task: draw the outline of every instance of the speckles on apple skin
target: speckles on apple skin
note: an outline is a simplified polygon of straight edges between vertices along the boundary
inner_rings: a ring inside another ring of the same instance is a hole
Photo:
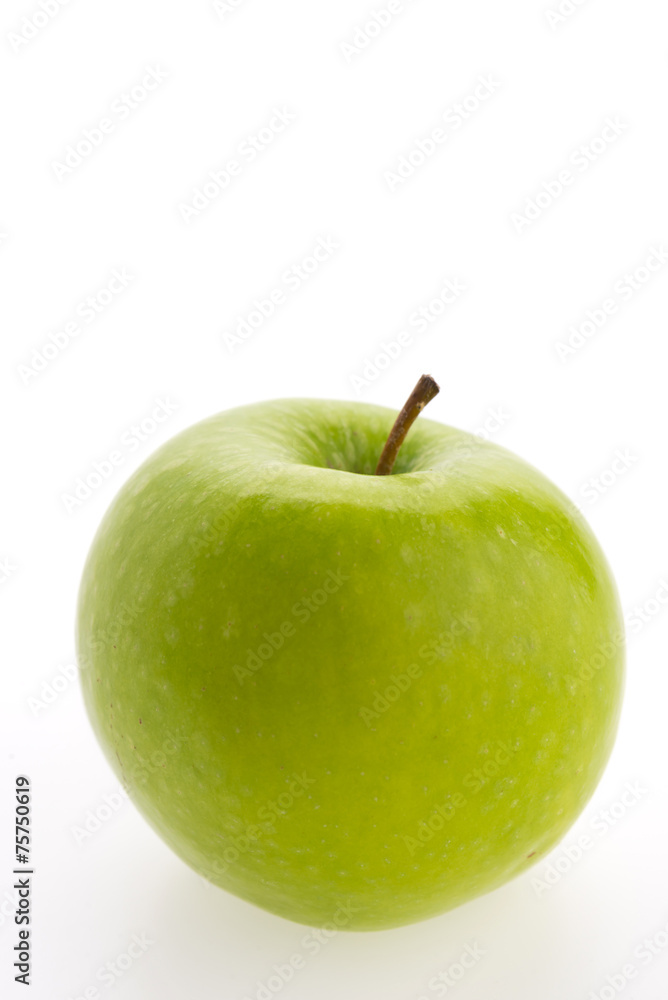
[[[408,567],[412,567],[420,562],[419,558],[414,547],[408,543],[403,543],[400,548],[399,552],[402,560]]]

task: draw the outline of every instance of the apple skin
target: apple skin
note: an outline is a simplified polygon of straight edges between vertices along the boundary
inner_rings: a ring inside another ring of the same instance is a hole
[[[209,880],[244,899],[299,923],[356,930],[388,928],[431,917],[501,885],[553,849],[589,801],[612,750],[622,702],[625,635],[616,588],[603,553],[579,511],[543,475],[505,449],[422,417],[409,433],[391,476],[372,475],[396,413],[364,403],[290,399],[240,407],[200,422],[159,448],[124,485],[104,517],[87,560],[79,593],[77,643],[84,697],[92,725],[112,767],[149,823],[185,862]]]

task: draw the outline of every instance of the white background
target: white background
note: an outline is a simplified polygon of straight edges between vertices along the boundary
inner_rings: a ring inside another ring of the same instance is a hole
[[[2,3],[0,269],[4,357],[0,377],[3,440],[0,611],[3,620],[1,728],[0,974],[3,996],[28,995],[12,981],[12,791],[15,774],[28,773],[34,788],[34,998],[64,1000],[94,987],[111,1000],[232,1000],[250,997],[297,951],[307,964],[278,994],[288,1000],[408,1000],[439,995],[428,982],[456,962],[468,943],[486,953],[450,992],[460,1000],[574,1000],[622,994],[628,1000],[665,1000],[668,983],[668,914],[666,664],[668,577],[665,318],[668,265],[666,118],[668,59],[665,7],[656,0],[585,0],[558,22],[539,1],[412,0],[362,49],[344,51],[375,7],[355,0],[241,0],[227,12],[204,0],[72,0],[46,20],[32,0],[6,0]],[[399,407],[423,370],[443,385],[430,417],[492,436],[539,467],[582,506],[612,563],[629,623],[628,680],[622,724],[613,757],[592,803],[549,860],[562,870],[545,889],[546,862],[490,895],[434,920],[394,931],[336,935],[314,956],[301,943],[306,931],[206,885],[173,855],[126,802],[79,844],[77,833],[119,788],[92,735],[72,671],[74,606],[82,564],[96,528],[114,493],[157,445],[202,417],[236,405],[281,395],[357,398]],[[340,247],[236,348],[224,338],[323,237]],[[189,222],[181,207],[271,119],[277,107],[294,120]],[[467,289],[399,351],[392,346],[414,312],[434,299],[449,278]],[[439,125],[447,138],[405,182],[389,184],[386,173]],[[135,933],[153,942],[110,989],[96,972],[123,955]],[[115,269],[133,277],[91,323],[83,319],[80,302],[103,291]],[[111,476],[73,507],[64,500],[113,450],[123,457]],[[114,130],[66,173],[56,164],[107,116]],[[114,103],[141,83],[150,67],[166,78],[129,114]],[[557,349],[611,297],[615,309],[568,353]],[[160,398],[175,404],[174,412],[139,443],[132,428],[148,418]],[[543,186],[567,168],[574,181],[551,197]],[[582,834],[593,843],[577,862],[564,857]],[[530,225],[512,218],[543,190]],[[494,93],[482,102],[472,97],[481,77],[493,80]],[[381,371],[364,366],[388,348],[397,356]],[[468,97],[469,118],[442,116]],[[658,941],[652,961],[641,958],[644,939]],[[621,804],[628,781],[640,789],[631,805]],[[61,332],[74,321],[79,333],[68,341]],[[639,270],[655,248],[653,271]],[[629,962],[637,974],[618,978]]]

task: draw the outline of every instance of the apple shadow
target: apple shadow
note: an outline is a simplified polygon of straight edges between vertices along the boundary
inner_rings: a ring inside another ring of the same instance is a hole
[[[359,1000],[378,997],[387,1000],[406,1000],[424,995],[436,996],[428,981],[453,965],[469,946],[469,954],[479,955],[457,987],[458,997],[489,1000],[490,991],[500,1000],[531,996],[538,984],[548,996],[552,969],[563,961],[563,953],[585,940],[595,916],[582,910],[582,900],[562,893],[539,899],[531,885],[532,871],[526,872],[504,886],[444,914],[425,921],[390,930],[356,932],[340,931],[328,938],[306,926],[273,915],[206,882],[179,862],[169,866],[168,878],[161,882],[164,891],[154,904],[159,912],[171,914],[168,922],[162,924],[163,955],[170,967],[162,997],[170,998],[169,986],[182,981],[181,961],[186,962],[192,994],[204,1000],[218,996],[248,998],[281,994],[293,999],[339,1000],[342,994]],[[286,978],[292,956],[301,956],[304,964],[281,984],[279,972]],[[215,983],[226,985],[223,993],[215,993]],[[187,957],[196,955],[196,963]]]

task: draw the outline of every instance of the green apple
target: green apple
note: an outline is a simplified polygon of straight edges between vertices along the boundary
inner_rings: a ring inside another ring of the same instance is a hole
[[[79,594],[77,644],[85,702],[99,742],[137,807],[175,852],[197,872],[240,897],[294,921],[360,930],[392,927],[430,917],[501,885],[553,849],[589,801],[610,755],[621,709],[625,637],[618,598],[608,564],[583,517],[553,484],[514,454],[462,431],[422,418],[407,437],[391,474],[373,475],[395,416],[390,410],[362,403],[290,399],[235,408],[194,425],[157,450],[122,487],[99,528],[86,564]]]

